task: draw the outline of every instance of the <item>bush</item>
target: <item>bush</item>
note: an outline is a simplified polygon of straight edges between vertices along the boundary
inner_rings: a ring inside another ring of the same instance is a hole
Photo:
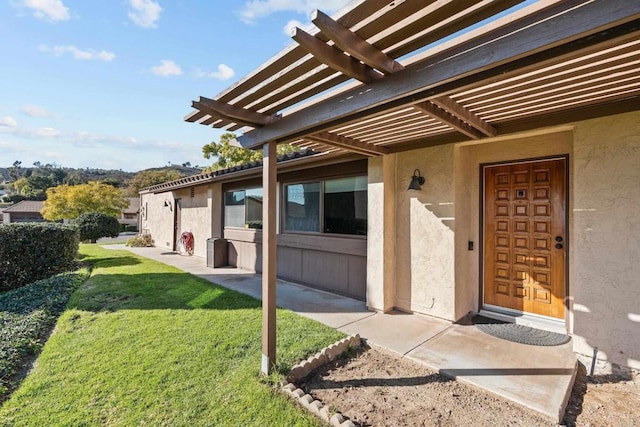
[[[2,329],[0,335],[0,402],[13,385],[11,379],[20,369],[26,357],[38,353],[49,330],[55,323],[57,318],[64,309],[71,295],[88,276],[88,272],[78,273],[65,273],[29,284],[21,288],[5,292],[0,294],[0,322]]]
[[[137,232],[138,230],[137,226],[135,225],[127,225],[124,227],[124,231],[127,232]]]
[[[53,223],[17,223],[13,224],[0,224],[0,291],[17,288],[40,279],[46,278],[71,268],[78,252],[79,238],[78,230],[75,226]]]
[[[80,232],[80,239],[83,241],[88,240],[94,243],[100,238],[105,237],[118,237],[120,230],[120,224],[116,218],[99,212],[91,212],[80,215],[75,222]]]
[[[126,241],[126,246],[135,247],[154,247],[154,242],[150,234],[139,234]]]

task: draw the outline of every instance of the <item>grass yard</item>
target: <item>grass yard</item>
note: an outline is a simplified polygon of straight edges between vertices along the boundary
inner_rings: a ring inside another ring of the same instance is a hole
[[[107,250],[95,245],[81,245],[81,255],[95,266],[91,277],[72,297],[67,310],[59,319],[54,333],[45,346],[34,370],[0,409],[0,426],[66,425],[148,425],[152,426],[289,425],[318,425],[317,420],[273,390],[274,377],[264,378],[259,374],[261,355],[261,303],[255,299],[215,285],[169,266],[136,256],[126,251]],[[342,337],[341,333],[285,310],[278,310],[278,371],[284,372],[295,363]]]

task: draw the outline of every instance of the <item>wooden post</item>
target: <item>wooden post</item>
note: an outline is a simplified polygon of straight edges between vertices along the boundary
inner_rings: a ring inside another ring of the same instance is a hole
[[[263,254],[262,271],[262,363],[261,369],[263,374],[268,374],[275,364],[276,356],[276,255],[277,248],[276,241],[276,187],[277,183],[276,164],[276,142],[269,142],[263,145],[263,211],[262,250]]]

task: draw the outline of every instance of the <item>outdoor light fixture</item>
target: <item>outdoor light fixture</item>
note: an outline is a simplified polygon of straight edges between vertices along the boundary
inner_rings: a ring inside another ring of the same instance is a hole
[[[410,184],[408,188],[408,190],[421,190],[421,185],[425,184],[425,179],[420,173],[419,169],[415,169]]]
[[[167,200],[165,200],[164,203],[164,207],[168,207],[171,212],[172,210],[172,205],[171,201]]]

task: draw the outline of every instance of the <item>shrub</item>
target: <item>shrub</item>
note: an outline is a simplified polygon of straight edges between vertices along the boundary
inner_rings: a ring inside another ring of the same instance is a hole
[[[150,247],[154,246],[154,242],[150,234],[139,234],[129,239],[126,243],[126,246],[135,247]]]
[[[80,215],[75,222],[80,232],[80,239],[83,241],[88,240],[94,243],[100,238],[105,237],[118,237],[120,230],[120,224],[116,218],[99,212],[91,212]]]
[[[70,268],[78,252],[79,238],[78,230],[75,226],[53,223],[15,223],[15,224],[0,224],[0,291],[21,287],[28,283],[54,275]]]
[[[137,226],[135,225],[126,225],[124,229],[124,231],[129,232],[137,232],[138,230]]]
[[[2,329],[0,335],[0,402],[12,386],[11,378],[19,371],[26,357],[38,353],[49,330],[55,323],[57,318],[64,309],[71,295],[88,276],[87,271],[75,273],[65,273],[46,279],[38,281],[17,289],[5,292],[0,294],[0,322]]]

